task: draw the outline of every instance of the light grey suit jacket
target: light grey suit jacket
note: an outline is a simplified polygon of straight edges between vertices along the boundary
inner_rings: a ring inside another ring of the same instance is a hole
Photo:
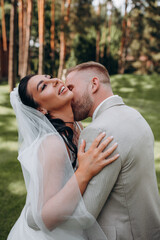
[[[107,136],[114,135],[114,141],[118,142],[118,147],[116,151],[120,153],[120,157],[114,162],[106,167],[96,176],[90,181],[86,190],[83,196],[85,204],[89,212],[94,215],[109,240],[160,240],[160,199],[158,191],[157,183],[154,164],[154,138],[151,130],[149,126],[142,116],[135,110],[125,105],[119,96],[110,99],[101,106],[98,111],[93,122],[86,128],[82,131],[79,142],[81,142],[81,139],[85,139],[87,144],[85,149],[87,150],[95,138],[100,132],[105,131]]]

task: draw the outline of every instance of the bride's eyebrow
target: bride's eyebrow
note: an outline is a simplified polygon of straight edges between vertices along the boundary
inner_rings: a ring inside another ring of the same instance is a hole
[[[40,85],[40,84],[44,82],[42,79],[37,85],[37,92],[38,90],[38,89]]]

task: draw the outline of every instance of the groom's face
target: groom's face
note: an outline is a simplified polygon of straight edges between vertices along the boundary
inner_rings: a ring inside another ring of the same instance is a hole
[[[73,111],[74,115],[74,119],[77,121],[80,121],[88,117],[89,115],[90,110],[92,106],[92,101],[91,97],[89,93],[90,85],[90,81],[88,81],[86,74],[82,71],[73,71],[67,75],[66,82],[67,88],[68,86],[69,90],[73,92],[73,98],[71,104]]]

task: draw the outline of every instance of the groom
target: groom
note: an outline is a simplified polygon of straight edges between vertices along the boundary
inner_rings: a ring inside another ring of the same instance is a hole
[[[89,212],[94,215],[109,240],[160,240],[160,201],[154,165],[154,138],[151,129],[139,112],[125,105],[121,97],[113,94],[111,86],[108,72],[104,66],[95,62],[86,62],[68,70],[67,74],[66,83],[68,87],[74,94],[72,106],[76,122],[82,120],[88,117],[92,117],[92,123],[82,131],[80,139],[86,139],[86,150],[88,149],[92,141],[100,132],[105,131],[108,137],[113,135],[116,142],[118,142],[118,151],[120,155],[119,159],[104,169],[96,176],[91,180],[83,196],[85,204]]]

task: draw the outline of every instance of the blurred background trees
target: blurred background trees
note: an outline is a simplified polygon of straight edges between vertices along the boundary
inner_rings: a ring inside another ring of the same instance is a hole
[[[0,180],[0,219],[4,219],[0,223],[0,239],[6,239],[11,228],[17,219],[24,205],[26,193],[21,170],[19,164],[17,164],[17,126],[15,117],[9,101],[9,93],[17,82],[26,74],[46,73],[55,76],[63,77],[66,69],[80,63],[92,60],[97,61],[105,65],[111,75],[111,81],[114,93],[121,96],[126,104],[138,110],[144,117],[151,126],[155,139],[154,152],[155,150],[155,163],[158,185],[160,193],[160,95],[160,79],[159,75],[160,71],[160,0],[0,0],[0,134],[0,171],[1,175]],[[82,124],[86,127],[89,123],[90,119],[86,119]]]
[[[149,74],[155,72],[160,73],[160,0],[126,0],[122,1],[122,8],[117,8],[114,0],[60,0],[0,0],[0,79],[7,78],[10,85],[10,91],[14,86],[17,78],[21,78],[27,74],[32,73],[47,73],[62,78],[65,69],[79,63],[92,60],[100,62],[106,66],[110,74],[122,73],[137,73],[141,74],[145,73]]]

